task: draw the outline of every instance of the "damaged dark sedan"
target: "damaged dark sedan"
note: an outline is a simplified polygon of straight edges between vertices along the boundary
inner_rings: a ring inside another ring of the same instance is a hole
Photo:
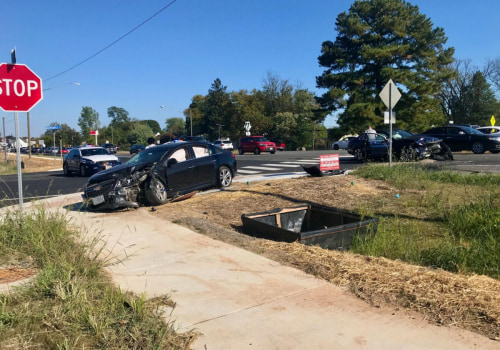
[[[392,154],[393,160],[407,162],[425,159],[446,160],[453,160],[453,155],[449,147],[441,139],[427,135],[414,135],[404,130],[398,129],[392,129]],[[347,151],[354,156],[357,161],[366,161],[370,159],[388,159],[389,155],[389,131],[382,130],[375,133],[364,133],[354,139],[349,141]]]
[[[110,210],[124,208],[136,208],[142,205],[160,205],[195,191],[216,187],[226,187],[230,185],[237,171],[237,166],[234,154],[220,149],[206,142],[178,142],[169,143],[145,149],[134,156],[126,163],[96,174],[90,177],[85,187],[82,197],[90,209],[97,210]]]

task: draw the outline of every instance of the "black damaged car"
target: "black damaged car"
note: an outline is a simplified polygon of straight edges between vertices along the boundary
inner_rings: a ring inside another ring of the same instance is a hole
[[[126,163],[96,174],[90,177],[86,185],[82,196],[88,207],[94,210],[110,210],[122,208],[136,208],[142,205],[160,205],[182,196],[196,191],[214,187],[226,187],[230,185],[237,171],[237,166],[234,154],[220,149],[207,142],[178,142],[169,143],[145,149],[134,156]]]
[[[407,162],[425,159],[448,160],[453,160],[453,155],[449,147],[441,140],[435,137],[428,135],[414,135],[404,130],[398,129],[392,129],[392,142],[393,160]],[[347,151],[354,156],[357,161],[366,161],[370,159],[388,159],[389,155],[389,130],[379,130],[375,133],[363,133],[356,138],[348,142]]]

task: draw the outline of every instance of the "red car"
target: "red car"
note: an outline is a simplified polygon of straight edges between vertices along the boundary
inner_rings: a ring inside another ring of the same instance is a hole
[[[255,154],[259,154],[262,152],[269,152],[273,155],[276,151],[276,145],[274,142],[270,141],[264,136],[249,136],[240,138],[239,143],[238,151],[240,155],[246,152],[252,152]]]

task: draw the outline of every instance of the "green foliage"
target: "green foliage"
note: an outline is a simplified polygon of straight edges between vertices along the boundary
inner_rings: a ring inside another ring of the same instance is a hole
[[[129,132],[127,136],[127,143],[131,145],[132,144],[140,144],[147,145],[147,140],[149,137],[153,137],[154,135],[153,131],[150,126],[142,123],[134,123],[131,127]]]
[[[98,129],[100,125],[99,118],[99,114],[92,108],[87,106],[83,106],[81,112],[80,116],[78,119],[78,125],[80,128],[81,134],[83,138],[83,141],[92,142],[92,136],[90,135],[90,131]]]
[[[445,67],[452,62],[453,48],[444,49],[446,38],[442,28],[433,28],[431,20],[419,13],[418,8],[402,0],[367,0],[354,2],[349,11],[339,14],[336,21],[336,30],[338,34],[335,42],[327,41],[323,43],[321,54],[318,59],[321,66],[326,68],[323,74],[317,78],[317,86],[328,90],[318,100],[322,108],[328,111],[343,111],[339,116],[339,125],[349,125],[359,133],[369,124],[376,126],[383,124],[383,112],[385,108],[378,95],[388,80],[392,79],[401,88],[402,97],[397,106],[398,122],[401,128],[415,130],[425,129],[432,124],[438,124],[444,120],[436,95],[440,90],[442,82],[450,73]]]
[[[396,189],[401,195],[394,204],[396,209],[389,209],[390,215],[383,213],[385,207],[389,205],[390,200],[385,199],[383,203],[374,201],[373,210],[383,217],[376,235],[362,243],[358,242],[354,249],[358,253],[384,256],[393,259],[399,259],[422,265],[442,268],[452,272],[484,274],[496,278],[500,278],[500,190],[500,176],[488,174],[465,174],[417,164],[408,165],[404,164],[391,167],[375,165],[362,166],[354,173],[359,176],[385,181]]]
[[[111,123],[109,124],[112,126],[117,127],[124,124],[130,121],[129,114],[125,109],[114,106],[108,108],[107,113],[108,113],[108,117],[112,119]]]
[[[167,132],[176,135],[177,137],[181,136],[185,134],[185,123],[183,119],[181,118],[170,118],[166,120]]]

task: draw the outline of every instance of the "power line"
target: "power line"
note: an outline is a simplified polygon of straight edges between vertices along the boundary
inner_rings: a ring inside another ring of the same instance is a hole
[[[71,67],[59,73],[43,80],[46,81],[53,79],[70,71],[85,63],[96,56],[114,45],[135,31],[165,10],[178,0],[172,0],[172,1],[155,13],[138,25],[114,41],[92,55],[82,61]]]

